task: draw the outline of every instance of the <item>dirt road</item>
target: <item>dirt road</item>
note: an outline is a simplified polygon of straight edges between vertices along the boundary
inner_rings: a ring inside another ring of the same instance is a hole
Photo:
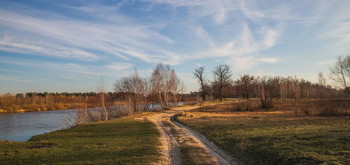
[[[230,156],[205,137],[198,132],[174,120],[174,115],[190,109],[188,108],[182,108],[180,109],[176,109],[164,111],[151,116],[147,116],[146,118],[156,124],[161,134],[161,140],[162,146],[161,150],[163,157],[160,164],[177,165],[182,164],[184,157],[183,153],[181,153],[180,147],[184,145],[194,147],[196,152],[203,152],[201,153],[197,153],[201,156],[190,158],[194,161],[199,161],[195,164],[217,164],[228,165],[241,164],[235,159]],[[191,109],[196,108],[194,107],[190,107]]]

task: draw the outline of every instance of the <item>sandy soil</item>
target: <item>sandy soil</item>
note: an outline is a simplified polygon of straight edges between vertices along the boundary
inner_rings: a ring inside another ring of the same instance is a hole
[[[210,162],[210,164],[218,164],[227,165],[242,164],[238,160],[233,158],[214,144],[214,143],[208,140],[205,136],[194,130],[174,120],[174,115],[178,113],[184,112],[185,110],[189,110],[194,109],[199,107],[190,106],[192,107],[182,107],[171,110],[164,111],[151,116],[146,116],[146,118],[156,124],[161,134],[161,141],[162,145],[161,150],[163,156],[159,164],[179,165],[182,161],[181,154],[179,147],[179,142],[185,139],[192,139],[196,142],[191,143],[191,145],[197,145],[194,147],[199,147],[204,149],[207,155],[206,158],[207,158],[206,162]],[[177,137],[175,137],[168,127],[164,126],[163,122],[168,122],[173,125],[177,132]]]

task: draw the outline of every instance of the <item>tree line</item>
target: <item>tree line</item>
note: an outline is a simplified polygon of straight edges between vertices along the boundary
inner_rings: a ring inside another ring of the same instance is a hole
[[[142,77],[136,69],[132,75],[117,80],[113,85],[114,91],[109,93],[106,89],[106,85],[101,79],[96,86],[96,92],[74,93],[70,93],[64,92],[60,93],[38,92],[34,92],[13,94],[7,93],[0,96],[0,110],[6,112],[29,111],[40,111],[66,109],[94,109],[95,107],[102,108],[102,113],[94,113],[100,115],[93,120],[108,120],[117,116],[141,112],[147,110],[163,107],[171,107],[176,105],[187,97],[184,93],[184,86],[174,70],[169,65],[165,65],[160,63],[156,67],[152,72],[151,77]],[[118,105],[118,113],[111,111],[116,111],[115,106]]]
[[[7,93],[0,95],[0,111],[8,112],[29,111],[39,111],[54,110],[71,109],[75,109],[83,107],[87,102],[91,103],[95,102],[99,102],[100,96],[98,92],[85,92],[77,93],[60,92],[62,93],[54,92],[30,92],[26,93],[19,93],[15,94]],[[111,106],[116,98],[122,97],[123,93],[113,92],[105,92],[105,103]],[[93,104],[87,106],[89,107],[93,107]]]
[[[349,96],[350,92],[349,84],[350,80],[350,56],[344,58],[340,57],[333,67],[330,69],[331,73],[329,77],[337,83],[341,87],[337,89],[329,85],[326,85],[326,78],[323,73],[320,72],[318,76],[318,83],[313,83],[306,80],[294,77],[268,76],[263,76],[241,75],[238,79],[234,80],[232,78],[232,73],[231,68],[227,65],[220,65],[215,67],[213,71],[214,78],[211,82],[207,79],[204,65],[198,68],[193,72],[194,76],[198,81],[200,87],[198,94],[201,98],[202,101],[217,99],[221,101],[227,97],[237,97],[244,98],[248,100],[251,98],[259,98],[261,102],[261,106],[269,107],[269,102],[272,102],[272,99],[293,99],[316,98],[336,98]]]

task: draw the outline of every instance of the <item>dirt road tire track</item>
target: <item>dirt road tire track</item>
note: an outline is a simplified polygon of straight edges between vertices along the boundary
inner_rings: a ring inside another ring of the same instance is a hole
[[[182,130],[185,134],[193,139],[212,156],[217,159],[218,164],[227,165],[231,165],[242,164],[238,160],[233,158],[214,144],[214,143],[208,140],[205,136],[194,130],[174,120],[174,116],[179,113],[184,112],[184,110],[170,110],[163,112],[150,116],[145,117],[154,123],[157,127],[161,135],[160,142],[161,140],[162,145],[161,149],[162,157],[161,161],[156,164],[177,165],[181,165],[181,153],[179,147],[179,145],[169,129],[162,124],[162,118],[166,117],[170,121],[177,127]]]
[[[146,117],[149,120],[155,124],[161,135],[160,142],[161,140],[162,145],[161,150],[162,156],[161,161],[156,164],[173,165],[180,165],[181,163],[181,154],[179,150],[178,145],[176,141],[170,131],[166,128],[162,122],[162,118],[165,116],[169,116],[168,115],[167,113],[160,113],[158,114]]]
[[[217,159],[220,165],[236,165],[243,164],[236,159],[232,157],[212,142],[205,137],[205,136],[189,127],[175,120],[175,116],[174,114],[171,118],[171,121],[176,125],[182,129],[189,135],[198,142],[205,146],[211,155]]]

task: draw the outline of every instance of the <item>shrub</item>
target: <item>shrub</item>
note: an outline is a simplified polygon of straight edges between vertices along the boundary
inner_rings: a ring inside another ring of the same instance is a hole
[[[41,104],[38,106],[41,111],[45,111],[48,110],[48,109],[45,104]]]
[[[243,102],[235,103],[234,106],[233,110],[236,111],[252,111],[253,109],[252,102],[250,101],[247,101]]]
[[[65,109],[65,105],[64,107],[63,103],[55,103],[54,106],[55,110],[58,110]]]
[[[28,111],[40,111],[40,105],[34,104],[31,104],[27,105],[23,108],[26,109]]]
[[[270,109],[274,107],[274,103],[272,98],[264,98],[266,99],[261,98],[260,101],[260,105],[258,106],[262,109]]]
[[[7,110],[9,111],[7,112],[16,112],[16,111],[21,109],[21,107],[19,105],[13,104],[9,106],[8,106]]]

